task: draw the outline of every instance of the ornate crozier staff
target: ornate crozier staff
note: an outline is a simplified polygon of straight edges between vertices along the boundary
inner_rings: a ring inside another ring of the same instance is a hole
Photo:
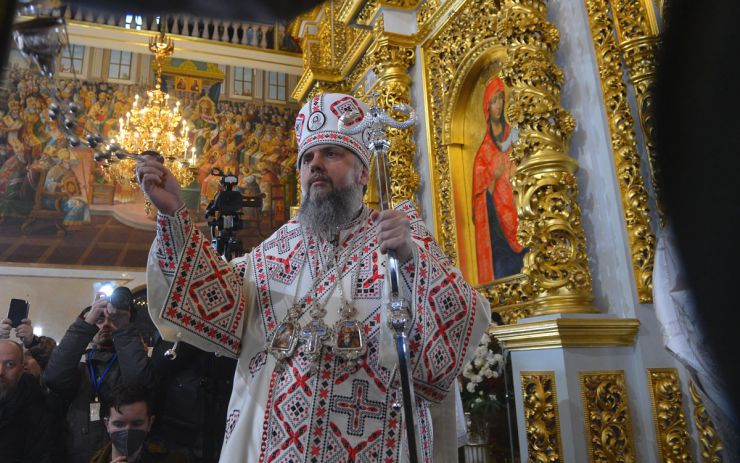
[[[418,445],[415,404],[415,396],[411,376],[410,361],[408,346],[408,333],[411,327],[410,303],[402,296],[399,281],[399,263],[396,254],[391,249],[388,253],[388,275],[390,282],[390,300],[388,306],[389,315],[388,323],[393,332],[395,348],[398,355],[398,369],[401,381],[403,410],[405,418],[409,457],[410,463],[418,463]],[[348,127],[349,122],[354,120],[361,115],[353,111],[344,113],[338,123],[339,131],[348,134],[363,132],[363,139],[373,156],[377,178],[379,206],[381,211],[392,208],[391,181],[390,168],[387,156],[390,146],[390,141],[386,135],[386,127],[405,129],[412,126],[416,121],[416,113],[410,106],[403,104],[395,104],[392,110],[408,116],[406,120],[398,121],[377,106],[377,94],[373,94],[374,104],[359,124]]]

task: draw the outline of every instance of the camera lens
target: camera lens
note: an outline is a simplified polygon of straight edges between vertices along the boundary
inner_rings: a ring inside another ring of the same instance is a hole
[[[133,301],[133,295],[129,288],[125,287],[117,287],[112,293],[110,297],[110,302],[112,306],[118,310],[124,310],[128,311],[131,309],[131,305]]]

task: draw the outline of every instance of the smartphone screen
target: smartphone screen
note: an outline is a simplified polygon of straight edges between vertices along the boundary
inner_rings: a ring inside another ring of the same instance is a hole
[[[18,299],[12,298],[10,304],[8,313],[8,317],[11,321],[12,327],[18,327],[23,319],[27,318],[29,313],[29,303],[25,300]]]

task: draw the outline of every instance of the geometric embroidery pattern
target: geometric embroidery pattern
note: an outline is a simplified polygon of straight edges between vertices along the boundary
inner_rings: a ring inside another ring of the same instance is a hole
[[[191,227],[174,274],[171,290],[162,309],[160,316],[178,326],[197,335],[204,340],[237,356],[240,349],[243,329],[244,302],[241,296],[242,287],[239,279],[234,276],[235,270],[219,256],[215,252],[208,241],[203,238],[200,232]]]
[[[417,423],[421,437],[420,445],[421,461],[432,463],[433,447],[433,429],[429,420],[429,413],[418,413],[418,419]],[[417,398],[417,408],[419,408],[420,404]],[[424,408],[422,404],[422,408]]]
[[[360,461],[377,462],[399,462],[403,424],[401,414],[389,406],[395,399],[396,389],[390,385],[393,372],[379,365],[379,335],[384,286],[384,259],[378,250],[377,229],[368,217],[367,222],[355,225],[355,232],[342,238],[340,247],[336,250],[325,242],[293,231],[302,229],[296,222],[289,223],[263,246],[255,248],[252,258],[258,301],[257,307],[267,331],[271,332],[286,315],[287,308],[272,306],[271,293],[295,294],[297,281],[292,275],[308,264],[311,277],[324,276],[316,285],[316,298],[320,299],[335,278],[351,279],[355,284],[354,304],[358,310],[358,319],[366,331],[368,352],[357,368],[351,369],[328,348],[324,349],[316,374],[310,374],[311,365],[304,353],[304,346],[300,345],[271,385],[266,415],[268,422],[264,427],[262,461],[297,461],[311,463]],[[419,405],[426,400],[440,401],[454,383],[472,326],[475,294],[451,267],[447,259],[435,259],[438,248],[412,208],[407,208],[414,230],[420,232],[412,236],[419,248],[415,259],[403,265],[402,274],[412,294],[412,306],[425,308],[415,311],[409,336],[413,374]],[[326,257],[334,252],[342,269],[322,275]],[[431,461],[431,442],[424,435],[421,442],[423,461]],[[426,404],[418,409],[418,422],[427,429]]]
[[[274,235],[262,244],[266,252],[273,248],[277,248],[278,253],[283,254],[291,250],[290,241],[299,236],[301,232],[299,227],[280,227]]]
[[[378,258],[378,254],[374,253],[364,256],[359,263],[360,267],[354,295],[355,299],[377,299],[382,296],[383,286],[385,279],[384,273],[379,271]]]
[[[361,121],[364,117],[364,113],[360,105],[354,98],[348,96],[338,100],[330,105],[330,109],[333,114],[339,118],[346,113],[353,113],[356,115],[353,119],[345,121],[345,126],[349,127]]]
[[[436,308],[438,309],[441,321],[445,323],[449,322],[452,317],[457,314],[463,309],[461,301],[454,288],[450,286],[448,286],[432,296],[432,299]]]
[[[368,391],[369,385],[366,380],[356,379],[352,381],[352,395],[348,396],[334,395],[331,402],[331,407],[332,411],[348,416],[348,422],[347,433],[362,437],[365,429],[365,420],[368,418],[381,419],[384,415],[383,410],[384,404],[380,402],[374,401],[368,399]]]
[[[345,236],[337,250],[337,260],[345,269],[334,269],[325,274],[310,297],[324,298],[342,278],[347,289],[355,282],[357,318],[365,330],[368,352],[353,369],[329,348],[324,349],[314,374],[301,344],[281,371],[272,372],[262,428],[260,462],[283,461],[310,463],[361,461],[390,463],[399,461],[403,424],[401,414],[389,405],[395,400],[396,389],[390,383],[394,373],[379,364],[379,338],[383,297],[384,256],[379,253],[376,225],[366,216]],[[300,280],[296,275],[308,264],[311,276],[325,265],[327,243],[312,243],[292,220],[248,256],[250,274],[242,276],[248,266],[245,259],[237,259],[229,265],[214,253],[209,243],[190,223],[185,211],[178,219],[188,231],[181,244],[176,243],[166,224],[159,223],[156,255],[161,266],[168,267],[167,249],[172,249],[177,263],[172,275],[172,286],[161,313],[161,317],[234,354],[239,352],[244,320],[245,304],[242,295],[243,278],[254,288],[257,315],[261,318],[263,334],[272,333],[287,313],[287,304],[273,305],[272,294],[295,294]],[[398,205],[411,219],[412,238],[417,246],[414,259],[402,265],[403,280],[408,287],[413,311],[409,336],[410,360],[418,404],[441,400],[452,386],[461,368],[461,360],[466,353],[475,315],[475,293],[451,267],[409,202]],[[426,418],[426,405],[421,405],[417,417],[422,433],[421,443],[424,460],[431,458],[430,428]],[[266,354],[262,351],[249,360],[249,374],[255,375],[264,369]],[[232,413],[228,423],[233,430],[239,415]]]
[[[233,410],[229,416],[226,423],[225,432],[225,442],[230,438],[231,434],[237,423],[240,415],[240,410]]]
[[[266,351],[260,351],[250,359],[249,364],[249,371],[252,378],[259,372],[266,363],[267,359],[267,355]]]
[[[291,285],[299,273],[305,262],[306,251],[302,240],[298,240],[294,248],[288,255],[284,257],[267,254],[266,261],[267,271],[269,278],[285,285]]]

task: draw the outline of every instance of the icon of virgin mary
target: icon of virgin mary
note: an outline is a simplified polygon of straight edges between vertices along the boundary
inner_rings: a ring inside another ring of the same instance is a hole
[[[483,111],[486,122],[486,131],[485,136],[475,156],[473,167],[473,219],[475,231],[478,278],[478,283],[483,284],[521,272],[523,257],[526,251],[516,238],[518,220],[511,180],[515,169],[509,158],[513,139],[512,130],[504,115],[506,93],[502,79],[496,77],[487,84],[483,100]]]

